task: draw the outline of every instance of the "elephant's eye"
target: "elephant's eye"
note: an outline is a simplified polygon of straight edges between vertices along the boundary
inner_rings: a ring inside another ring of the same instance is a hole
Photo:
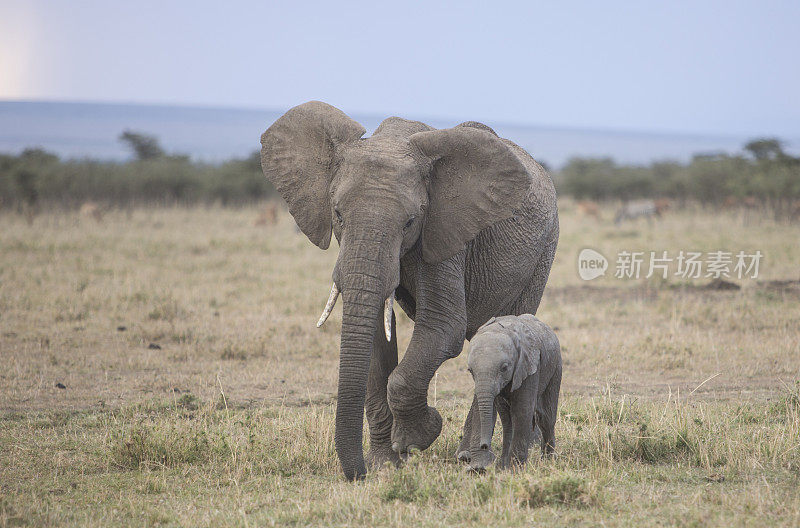
[[[340,226],[343,225],[343,219],[341,214],[339,210],[338,209],[334,209],[334,213],[337,221]]]
[[[509,367],[508,363],[504,363],[501,367],[501,371],[504,372],[506,372],[507,371]]]
[[[413,216],[405,223],[404,228],[404,230],[408,230],[413,224],[416,218],[417,217]]]

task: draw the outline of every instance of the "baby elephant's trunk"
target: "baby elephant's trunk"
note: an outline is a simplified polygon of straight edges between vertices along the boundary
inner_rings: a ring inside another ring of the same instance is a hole
[[[495,421],[494,400],[495,396],[491,391],[485,390],[477,393],[477,400],[480,419],[480,449],[485,450],[490,449]]]

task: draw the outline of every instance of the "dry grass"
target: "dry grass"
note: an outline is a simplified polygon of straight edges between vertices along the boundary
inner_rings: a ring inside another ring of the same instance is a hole
[[[769,282],[798,279],[797,226],[713,211],[677,210],[651,225],[644,221],[614,227],[611,209],[603,210],[604,223],[579,218],[571,202],[563,202],[560,249],[539,315],[557,329],[566,359],[558,432],[558,458],[532,461],[523,472],[468,475],[453,460],[471,389],[463,355],[440,368],[430,395],[445,418],[443,436],[400,470],[382,470],[355,486],[342,480],[332,443],[340,309],[320,331],[313,327],[327,296],[335,251],[321,252],[297,232],[284,213],[275,227],[253,226],[258,209],[158,209],[108,213],[101,224],[60,212],[41,216],[30,227],[22,217],[0,215],[0,525],[142,525],[241,526],[274,525],[510,526],[523,524],[592,525],[798,525],[800,521],[800,332],[800,285]],[[622,281],[606,276],[587,285],[576,276],[577,252],[588,245],[611,257],[619,250],[761,250],[765,255],[759,281],[743,281],[739,291],[710,291],[674,280]],[[402,349],[408,343],[413,325],[402,315],[397,326]]]

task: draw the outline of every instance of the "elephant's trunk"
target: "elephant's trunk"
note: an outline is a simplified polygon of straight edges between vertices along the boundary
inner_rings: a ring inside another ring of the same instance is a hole
[[[339,258],[334,273],[334,280],[341,288],[343,308],[335,437],[336,450],[346,478],[351,480],[363,477],[366,472],[362,448],[362,433],[365,398],[374,340],[378,338],[385,339],[383,319],[386,299],[394,292],[399,275],[399,255],[394,255],[396,262],[392,262],[392,249],[383,236],[378,236],[374,233],[350,233],[342,241]]]
[[[336,450],[347,480],[351,480],[363,477],[366,472],[362,449],[362,433],[365,396],[376,325],[383,307],[383,298],[375,291],[345,289],[343,293],[343,311],[335,437]]]
[[[480,442],[479,447],[483,450],[490,450],[495,422],[495,415],[494,402],[495,396],[491,390],[486,388],[480,389],[479,387],[476,392],[479,415],[480,427]]]

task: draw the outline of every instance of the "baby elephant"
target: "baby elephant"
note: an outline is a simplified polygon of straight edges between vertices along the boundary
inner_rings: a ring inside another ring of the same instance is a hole
[[[468,360],[469,370],[475,382],[475,394],[473,404],[465,423],[461,445],[458,454],[459,460],[469,462],[471,469],[481,470],[493,462],[495,457],[491,450],[491,442],[497,413],[499,413],[503,429],[503,447],[499,467],[504,468],[512,464],[521,465],[527,461],[529,447],[534,443],[534,429],[537,424],[542,433],[541,444],[544,455],[552,453],[555,446],[554,430],[562,373],[562,364],[559,341],[551,328],[529,313],[518,316],[504,316],[491,319],[478,330],[472,340]]]

